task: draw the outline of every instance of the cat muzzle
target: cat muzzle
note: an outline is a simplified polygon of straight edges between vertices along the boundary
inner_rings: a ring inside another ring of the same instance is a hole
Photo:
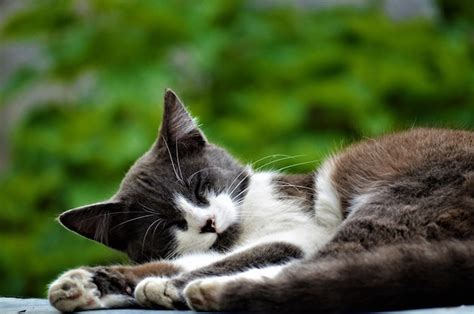
[[[200,233],[216,233],[215,223],[215,219],[214,218],[206,220],[206,223],[201,229]]]

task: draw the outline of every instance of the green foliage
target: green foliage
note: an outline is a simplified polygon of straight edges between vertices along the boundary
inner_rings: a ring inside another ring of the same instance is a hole
[[[254,8],[246,1],[172,1],[51,1],[39,1],[10,17],[0,31],[1,42],[30,41],[40,43],[45,50],[48,63],[47,69],[22,68],[0,90],[0,108],[40,82],[71,84],[80,77],[90,77],[93,89],[75,96],[72,101],[40,103],[14,129],[10,139],[13,161],[0,180],[0,275],[0,295],[43,296],[47,282],[66,268],[79,265],[126,261],[124,256],[67,232],[53,218],[66,209],[104,199],[113,194],[127,169],[153,142],[158,130],[164,87],[173,87],[199,119],[210,140],[224,145],[245,162],[280,153],[303,156],[267,166],[277,168],[307,161],[289,171],[309,171],[327,154],[356,139],[406,127],[426,125],[470,128],[474,127],[474,57],[472,24],[461,12],[458,19],[452,18],[454,5],[450,5],[449,19],[432,22],[417,20],[395,23],[373,10],[348,10],[316,11],[284,7]]]

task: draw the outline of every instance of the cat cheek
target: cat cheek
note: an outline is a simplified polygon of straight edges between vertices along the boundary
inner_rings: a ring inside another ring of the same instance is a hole
[[[237,213],[235,209],[235,207],[231,206],[227,208],[219,208],[215,210],[214,214],[216,218],[215,220],[216,226],[215,226],[217,234],[218,233],[222,233],[231,225],[237,222]]]

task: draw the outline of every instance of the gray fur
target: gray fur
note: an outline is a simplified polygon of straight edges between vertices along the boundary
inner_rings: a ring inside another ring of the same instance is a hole
[[[474,133],[465,131],[426,129],[416,129],[356,144],[336,156],[336,170],[332,179],[340,196],[345,220],[334,238],[321,250],[301,263],[296,263],[276,278],[261,283],[242,280],[227,285],[214,303],[220,305],[213,309],[227,310],[276,311],[292,312],[305,311],[331,312],[392,310],[412,308],[474,304],[474,187]],[[362,194],[370,195],[362,206],[354,208],[354,200]]]

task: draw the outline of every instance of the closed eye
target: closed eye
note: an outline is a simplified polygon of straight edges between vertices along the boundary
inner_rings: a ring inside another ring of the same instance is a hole
[[[208,204],[208,201],[206,197],[210,187],[209,183],[204,181],[200,180],[196,186],[195,189],[195,196],[197,201],[201,204]]]

